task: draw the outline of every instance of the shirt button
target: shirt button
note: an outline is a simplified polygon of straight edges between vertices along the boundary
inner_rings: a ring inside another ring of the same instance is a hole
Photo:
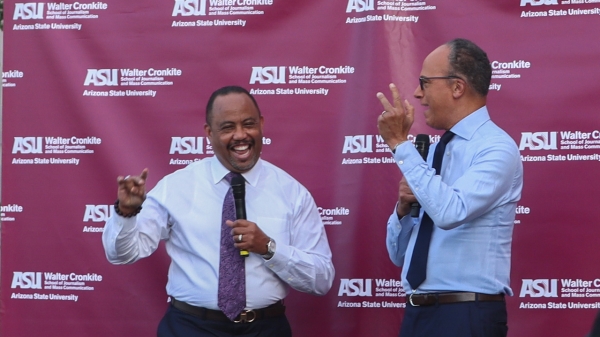
[[[402,160],[398,161],[399,166],[400,165],[403,165],[404,161],[403,163],[403,160]]]

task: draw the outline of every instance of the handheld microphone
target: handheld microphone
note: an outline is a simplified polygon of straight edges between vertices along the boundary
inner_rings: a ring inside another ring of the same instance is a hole
[[[429,150],[430,142],[429,135],[423,134],[417,134],[415,141],[415,146],[417,150],[424,160],[426,161]],[[417,202],[411,203],[411,216],[415,218],[419,216],[421,205]]]
[[[236,212],[236,219],[242,219],[246,220],[245,195],[245,180],[242,175],[234,175],[231,182],[232,191],[233,193]],[[246,250],[240,250],[240,255],[244,257],[248,257],[250,253]]]

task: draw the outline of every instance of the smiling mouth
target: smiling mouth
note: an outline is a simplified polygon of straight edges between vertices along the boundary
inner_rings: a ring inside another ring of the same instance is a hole
[[[249,149],[249,144],[242,144],[244,145],[239,145],[232,147],[233,150],[237,152],[243,152]]]
[[[245,159],[250,155],[251,151],[251,144],[245,143],[243,144],[238,144],[230,147],[230,151],[234,154],[236,158],[241,159]]]

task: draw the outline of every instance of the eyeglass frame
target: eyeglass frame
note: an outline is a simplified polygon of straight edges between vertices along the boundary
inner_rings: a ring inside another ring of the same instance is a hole
[[[463,78],[455,75],[450,75],[448,76],[438,76],[430,77],[420,76],[419,79],[419,84],[422,91],[424,91],[424,81],[428,81],[434,79],[459,79],[465,81]]]

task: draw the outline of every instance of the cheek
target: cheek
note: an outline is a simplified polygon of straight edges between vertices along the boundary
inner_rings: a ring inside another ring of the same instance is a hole
[[[232,132],[224,132],[219,135],[219,142],[220,142],[225,145],[229,143],[232,139],[234,137],[234,133]]]
[[[259,142],[259,139],[262,143],[262,132],[259,130],[254,129],[248,131],[248,135],[257,143]]]
[[[211,143],[213,147],[220,148],[224,149],[227,148],[228,142],[228,138],[222,135],[219,135],[219,137],[215,139],[211,139]]]

